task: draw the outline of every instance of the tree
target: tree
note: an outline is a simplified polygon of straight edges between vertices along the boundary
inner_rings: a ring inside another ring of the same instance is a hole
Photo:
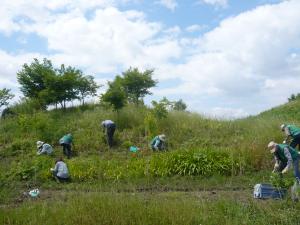
[[[79,98],[81,101],[83,106],[84,104],[84,99],[88,96],[96,96],[97,90],[100,86],[101,85],[97,85],[93,77],[88,75],[89,76],[80,77],[79,80],[78,84]]]
[[[10,89],[4,88],[2,89],[0,89],[0,107],[5,106],[6,106],[10,103],[7,102],[14,97],[14,95],[10,93]]]
[[[22,69],[17,74],[17,79],[21,86],[21,91],[24,95],[25,97],[38,99],[40,102],[42,108],[45,108],[46,105],[49,100],[47,99],[41,98],[40,94],[41,96],[42,91],[46,92],[46,83],[47,79],[50,80],[54,78],[55,76],[55,71],[50,60],[44,58],[42,63],[40,63],[38,59],[34,59],[34,62],[33,62],[29,65],[25,63]],[[43,97],[45,97],[45,94],[42,94]]]
[[[167,111],[168,104],[166,104],[166,100],[167,100],[165,97],[164,99],[159,101],[159,102],[153,100],[151,103],[152,103],[153,107],[152,112],[157,119],[160,119],[167,118],[168,114],[168,109]]]
[[[39,107],[45,109],[49,105],[55,104],[56,108],[59,103],[62,108],[66,108],[66,102],[78,99],[84,104],[84,99],[90,95],[95,97],[98,86],[95,82],[93,76],[84,76],[81,70],[75,68],[70,66],[66,67],[63,63],[59,69],[54,69],[50,60],[44,59],[41,64],[38,59],[34,59],[34,62],[29,65],[24,64],[22,70],[17,73],[18,80],[21,85],[21,90],[25,96],[31,100],[38,101],[42,107]]]
[[[73,67],[68,66],[66,69],[63,63],[60,68],[61,69],[57,70],[58,74],[58,79],[60,90],[61,91],[57,90],[57,99],[63,108],[66,108],[66,102],[76,99],[78,99],[79,92],[78,88],[79,84],[79,80],[82,76],[82,72],[79,70]]]
[[[18,81],[21,85],[21,90],[25,97],[34,98],[38,98],[39,94],[42,90],[46,89],[45,80],[47,77],[51,76],[55,76],[55,72],[53,67],[51,61],[45,58],[44,58],[42,63],[40,63],[38,59],[34,59],[34,62],[29,65],[25,63],[23,66],[22,70],[17,73],[17,77]]]
[[[187,107],[187,106],[183,101],[182,99],[179,100],[174,102],[173,107],[172,106],[173,110],[181,111],[185,111]]]
[[[149,90],[149,88],[154,87],[156,86],[157,82],[158,81],[153,80],[152,77],[154,70],[147,70],[143,72],[141,72],[136,68],[129,68],[128,70],[122,73],[123,76],[121,84],[122,84],[129,100],[137,105],[140,103],[138,102],[143,100],[142,99],[145,95],[152,94]]]
[[[300,99],[300,93],[296,94],[298,95],[293,94],[289,97],[291,98],[288,98],[288,102],[294,101],[298,99]]]
[[[101,96],[101,101],[105,102],[113,106],[114,110],[118,111],[125,106],[127,101],[127,97],[123,87],[121,84],[121,77],[117,76],[113,82],[108,82],[108,86],[109,86],[108,90],[103,94]]]

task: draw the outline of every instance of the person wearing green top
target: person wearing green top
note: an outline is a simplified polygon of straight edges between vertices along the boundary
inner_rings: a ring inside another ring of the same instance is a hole
[[[292,125],[284,124],[281,125],[281,130],[285,133],[286,137],[283,143],[287,143],[287,142],[290,138],[291,140],[290,146],[294,148],[298,147],[297,146],[297,144],[300,148],[300,128],[296,126]]]
[[[153,138],[150,144],[153,151],[161,151],[166,150],[166,136],[164,134],[160,134],[162,135],[159,135]]]
[[[63,147],[63,151],[64,155],[66,155],[68,159],[70,159],[72,154],[72,149],[71,144],[72,146],[73,139],[72,135],[70,133],[65,135],[59,140],[60,145]]]
[[[278,144],[273,141],[272,141],[268,144],[268,148],[272,154],[273,154],[275,159],[275,163],[273,172],[279,172],[283,174],[287,173],[288,171],[292,166],[293,164],[294,170],[294,174],[297,179],[300,179],[299,166],[299,160],[300,156],[297,150],[286,144]]]

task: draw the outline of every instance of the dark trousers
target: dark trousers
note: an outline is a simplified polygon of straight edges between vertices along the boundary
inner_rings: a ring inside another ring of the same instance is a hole
[[[72,152],[71,151],[71,146],[72,145],[68,144],[63,143],[63,144],[60,145],[63,147],[63,154],[67,156],[68,159],[72,158],[71,157]]]
[[[54,179],[58,182],[66,182],[70,181],[70,178],[64,178],[57,176],[57,172],[53,171],[52,174]]]
[[[107,137],[107,141],[110,148],[113,146],[113,136],[116,128],[115,124],[111,124],[107,126],[106,129],[107,129],[106,131]]]
[[[298,135],[294,137],[293,138],[290,144],[291,147],[296,148],[298,144],[298,149],[300,145],[300,135]]]
[[[297,159],[293,160],[294,175],[295,177],[296,178],[300,180],[299,164],[299,156]],[[286,167],[287,163],[285,162],[280,162],[279,165],[278,172],[280,172]]]

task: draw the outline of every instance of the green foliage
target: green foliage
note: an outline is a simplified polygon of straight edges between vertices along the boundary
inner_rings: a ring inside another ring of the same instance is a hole
[[[214,174],[229,175],[234,171],[236,171],[239,166],[238,162],[235,162],[226,152],[218,151],[214,151],[207,149],[203,150],[187,151],[179,151],[173,152],[169,154],[164,155],[154,156],[151,162],[151,174],[158,176],[164,176],[179,175],[186,176],[184,175],[194,176],[198,175],[205,176],[210,176]]]
[[[71,101],[75,99],[80,99],[84,105],[84,98],[88,96],[95,96],[97,88],[99,87],[95,82],[92,76],[84,76],[81,71],[77,69],[70,66],[66,67],[62,64],[60,68],[58,69],[53,68],[51,61],[45,58],[41,64],[38,59],[34,59],[34,61],[30,65],[24,64],[22,69],[17,73],[18,82],[19,82],[21,86],[21,90],[26,98],[33,99],[39,102],[41,109],[45,109],[49,105],[55,105],[60,104],[62,108],[66,108],[66,102]]]
[[[296,94],[298,95],[292,94],[288,99],[289,102],[294,101],[298,99],[300,99],[300,93]]]
[[[10,93],[10,89],[4,88],[2,89],[0,89],[0,109],[3,105],[4,106],[8,105],[8,101],[14,97],[14,95]]]
[[[101,101],[105,102],[111,105],[115,111],[117,111],[121,109],[125,106],[127,101],[126,96],[126,94],[120,82],[118,77],[117,77],[114,82],[108,82],[108,86],[109,86],[108,90],[103,94],[101,96]]]
[[[156,87],[155,86],[157,83],[157,81],[153,80],[152,77],[154,70],[147,70],[143,72],[141,72],[136,68],[129,68],[128,70],[122,73],[123,76],[121,82],[130,101],[138,105],[141,99],[147,95],[152,93],[148,90],[152,87]]]
[[[158,132],[158,122],[154,115],[152,114],[154,113],[147,113],[147,114],[144,119],[145,132],[146,136],[151,137],[155,136]]]
[[[94,77],[90,76],[81,77],[83,76],[81,76],[78,81],[78,89],[80,96],[81,97],[79,97],[82,102],[82,105],[84,105],[84,99],[88,96],[96,96],[97,89],[101,86],[99,84],[98,86],[94,80]]]
[[[179,100],[174,102],[172,109],[174,110],[181,111],[185,111],[187,107],[186,103],[184,103],[182,99]]]
[[[100,161],[94,158],[86,158],[84,159],[73,159],[67,162],[67,163],[72,180],[77,181],[81,181],[92,180],[98,178],[98,175],[101,171],[101,165],[99,166]]]
[[[153,107],[152,111],[154,115],[157,119],[162,119],[167,117],[168,115],[167,104],[163,100],[159,102],[153,101],[152,102]]]
[[[272,173],[270,177],[270,181],[273,186],[280,189],[282,188],[283,189],[287,189],[291,187],[294,183],[295,178],[291,177],[284,177],[279,173]]]
[[[18,81],[21,85],[21,90],[23,93],[25,97],[34,98],[38,98],[41,91],[42,91],[46,89],[46,83],[47,79],[51,79],[50,78],[55,76],[55,72],[53,67],[51,61],[45,58],[41,64],[38,59],[34,59],[34,62],[33,62],[29,65],[25,63],[23,66],[22,70],[17,73],[17,77]]]

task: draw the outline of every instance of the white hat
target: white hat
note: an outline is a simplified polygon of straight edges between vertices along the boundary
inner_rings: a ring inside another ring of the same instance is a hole
[[[286,126],[286,124],[282,124],[280,127],[283,132],[284,130],[284,129]]]
[[[38,148],[40,148],[44,143],[45,142],[39,141],[36,142]]]
[[[162,134],[158,136],[160,140],[165,141],[166,139],[166,138],[165,134]]]
[[[269,142],[268,146],[267,146],[271,153],[274,153],[275,151],[275,150],[277,143],[273,142],[275,141],[270,141],[272,142]]]

